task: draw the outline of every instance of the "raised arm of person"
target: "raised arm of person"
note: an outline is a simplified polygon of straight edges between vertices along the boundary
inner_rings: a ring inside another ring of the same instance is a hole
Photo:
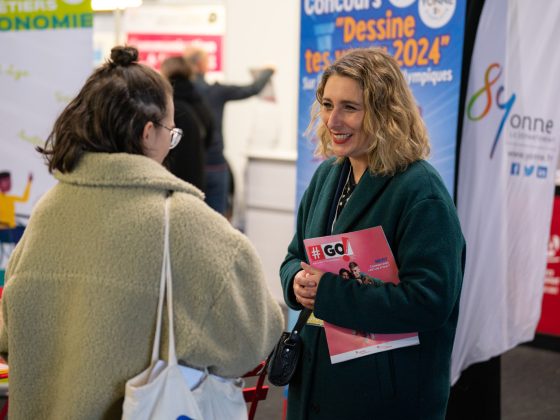
[[[275,70],[271,68],[265,68],[258,74],[253,83],[245,85],[223,84],[216,83],[215,87],[219,91],[224,101],[245,99],[255,95],[262,91],[271,78]]]

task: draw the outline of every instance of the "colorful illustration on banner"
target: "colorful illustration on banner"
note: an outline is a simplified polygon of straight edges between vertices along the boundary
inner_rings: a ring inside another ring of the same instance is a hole
[[[491,109],[493,103],[492,98],[492,87],[498,80],[502,73],[501,65],[497,63],[491,63],[485,71],[484,82],[484,86],[475,92],[468,102],[467,109],[467,117],[472,121],[478,121],[486,117]],[[498,88],[496,95],[496,104],[499,109],[504,110],[504,112],[493,141],[490,153],[490,159],[492,159],[500,138],[504,126],[516,100],[516,94],[512,93],[509,99],[503,103],[501,99],[504,89],[503,85]],[[485,94],[486,103],[483,110],[479,116],[473,116],[472,110],[478,99],[482,94]],[[490,74],[495,68],[499,72],[490,80]]]
[[[17,224],[15,207],[15,203],[24,203],[29,200],[31,185],[33,178],[33,174],[29,174],[26,186],[23,194],[19,196],[8,194],[12,188],[12,180],[10,171],[0,171],[0,287],[2,287],[4,282],[4,270],[13,249],[23,234],[25,227]]]
[[[495,62],[488,65],[484,73],[484,85],[475,91],[467,102],[466,115],[470,121],[477,122],[485,120],[491,113],[494,108],[494,104],[501,113],[490,149],[489,158],[493,159],[501,139],[505,136],[504,129],[509,127],[509,135],[514,141],[510,141],[508,156],[512,159],[509,166],[509,174],[513,176],[535,177],[541,179],[546,179],[549,173],[549,168],[556,164],[553,154],[549,153],[554,142],[553,131],[553,123],[552,119],[536,115],[521,114],[513,111],[515,102],[520,102],[517,95],[513,90],[506,101],[503,97],[507,87],[502,84],[496,89],[497,83],[502,77],[504,68],[499,63]],[[534,146],[535,142],[539,145],[541,152],[529,152],[528,150]]]
[[[31,185],[33,178],[33,174],[29,174],[26,186],[23,195],[17,196],[8,194],[12,187],[11,173],[7,171],[2,171],[0,174],[0,229],[12,229],[16,227],[16,220],[15,203],[19,202],[24,203],[29,200]]]

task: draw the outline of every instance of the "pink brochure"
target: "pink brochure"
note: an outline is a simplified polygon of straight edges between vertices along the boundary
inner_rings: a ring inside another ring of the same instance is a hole
[[[348,271],[347,275],[361,283],[361,288],[374,287],[375,279],[385,282],[398,283],[398,268],[381,226],[358,231],[303,240],[307,255],[311,265],[323,271],[338,274],[342,268]],[[418,334],[416,332],[400,334],[379,334],[362,332],[340,327],[324,321],[324,327],[332,364],[337,363],[379,352],[419,344]],[[342,279],[338,281],[351,281]]]

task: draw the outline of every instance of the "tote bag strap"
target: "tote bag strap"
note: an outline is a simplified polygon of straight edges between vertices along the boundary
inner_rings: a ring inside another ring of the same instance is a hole
[[[163,306],[164,297],[166,294],[166,298],[168,313],[168,327],[169,333],[168,366],[177,365],[177,360],[175,348],[175,343],[173,317],[172,288],[169,235],[170,228],[169,215],[170,199],[168,196],[165,201],[164,218],[164,240],[162,264],[158,305],[157,312],[156,329],[153,346],[151,360],[152,364],[156,362],[159,358],[162,320]]]

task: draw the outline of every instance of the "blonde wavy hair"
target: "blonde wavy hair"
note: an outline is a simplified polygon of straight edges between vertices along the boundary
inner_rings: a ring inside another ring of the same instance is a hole
[[[370,172],[376,175],[392,175],[405,169],[411,163],[428,157],[430,150],[428,134],[413,96],[395,59],[381,48],[353,49],[337,60],[325,70],[320,81],[311,113],[311,121],[307,129],[307,134],[316,131],[318,142],[315,152],[317,156],[326,158],[332,156],[331,138],[327,128],[320,118],[321,106],[327,81],[333,75],[351,78],[359,84],[363,93],[364,111],[363,130],[371,141],[367,152]],[[338,158],[340,163],[344,158]]]

